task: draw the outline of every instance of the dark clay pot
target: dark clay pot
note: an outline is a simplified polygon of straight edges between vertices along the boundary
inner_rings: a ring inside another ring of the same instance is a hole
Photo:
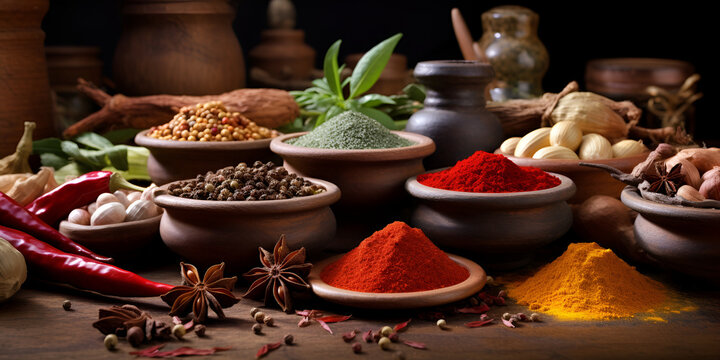
[[[433,169],[450,166],[480,150],[492,152],[500,145],[503,139],[503,131],[499,119],[485,108],[484,89],[493,77],[492,67],[485,63],[474,61],[445,60],[420,62],[414,69],[415,78],[427,88],[427,96],[424,102],[424,108],[411,116],[405,130],[427,136],[433,139],[437,148],[436,152],[424,161],[425,169]]]

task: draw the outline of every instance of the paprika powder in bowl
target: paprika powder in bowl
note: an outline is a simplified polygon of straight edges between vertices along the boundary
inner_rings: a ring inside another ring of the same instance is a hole
[[[423,230],[438,246],[448,250],[471,254],[487,267],[497,269],[508,269],[520,267],[530,262],[534,251],[563,236],[571,227],[573,218],[571,209],[567,202],[577,190],[572,180],[564,175],[545,172],[535,168],[519,167],[502,155],[489,154],[480,151],[470,157],[457,163],[454,167],[437,170],[409,178],[404,187],[418,201],[410,217],[411,224]]]
[[[316,254],[335,238],[336,222],[330,205],[340,200],[340,190],[332,183],[320,179],[304,178],[311,183],[321,187],[325,190],[313,195],[276,200],[238,201],[212,200],[201,200],[176,196],[168,194],[168,188],[177,182],[166,184],[155,190],[154,202],[165,210],[160,223],[160,235],[164,243],[170,250],[198,266],[204,266],[225,262],[228,268],[239,272],[248,270],[257,264],[258,247],[273,248],[281,235],[285,234],[289,246],[293,248],[305,247],[310,255]]]

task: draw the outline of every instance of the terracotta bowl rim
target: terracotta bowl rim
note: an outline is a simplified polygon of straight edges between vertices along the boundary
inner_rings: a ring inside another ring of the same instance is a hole
[[[151,225],[153,223],[157,223],[158,228],[162,214],[161,213],[153,217],[141,220],[103,225],[82,225],[68,222],[67,220],[62,220],[59,226],[67,230],[72,231],[75,233],[90,233],[94,232],[98,233],[101,231],[123,231],[125,232],[130,231],[134,228],[142,227]]]
[[[650,151],[637,155],[621,158],[599,159],[594,160],[554,159],[538,159],[517,157],[510,155],[504,155],[510,160],[521,166],[530,166],[556,172],[571,168],[575,171],[604,171],[597,168],[582,166],[578,165],[580,162],[609,165],[615,167],[621,166],[623,164],[637,164],[646,159]]]
[[[621,192],[621,200],[625,205],[643,215],[651,215],[669,218],[682,219],[692,219],[712,221],[720,221],[720,209],[708,208],[698,208],[676,205],[664,204],[642,198],[637,188],[632,186],[628,186]]]
[[[134,139],[136,144],[146,147],[152,151],[154,149],[170,149],[200,151],[224,151],[258,149],[267,148],[273,138],[248,141],[212,141],[206,142],[192,141],[165,140],[152,138],[145,135],[151,130],[147,129],[137,133]]]
[[[507,205],[506,207],[512,208],[541,203],[550,203],[569,200],[576,193],[576,186],[570,178],[564,175],[550,172],[546,172],[561,179],[561,184],[551,188],[540,190],[520,192],[502,193],[479,193],[448,190],[431,187],[422,184],[417,181],[417,175],[406,179],[405,188],[412,196],[423,200],[435,202],[456,202],[473,203],[479,205]],[[447,168],[443,168],[425,172],[424,174],[440,171]],[[505,202],[512,199],[512,205]]]
[[[186,180],[180,180],[160,186],[155,192],[154,198],[157,205],[169,211],[176,210],[193,210],[204,211],[213,210],[218,212],[237,213],[285,213],[323,207],[331,205],[341,199],[341,190],[334,184],[324,180],[307,177],[302,177],[313,183],[325,187],[326,191],[322,193],[309,196],[278,200],[246,201],[230,201],[200,200],[184,198],[162,193],[170,185],[177,182]]]
[[[286,140],[307,134],[309,132],[301,132],[282,135],[272,139],[270,146],[271,151],[279,155],[306,158],[313,158],[339,160],[366,161],[385,161],[415,159],[427,156],[433,153],[436,147],[434,141],[430,138],[420,134],[403,131],[391,131],[391,132],[409,140],[414,141],[414,145],[396,148],[376,149],[354,149],[348,150],[336,149],[311,148],[292,145],[285,142]]]

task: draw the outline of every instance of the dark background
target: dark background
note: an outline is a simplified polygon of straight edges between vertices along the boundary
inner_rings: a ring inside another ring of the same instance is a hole
[[[550,54],[550,67],[543,81],[544,91],[559,92],[569,82],[576,79],[583,89],[586,61],[598,58],[621,57],[648,57],[684,60],[693,64],[701,78],[698,89],[705,96],[696,103],[696,140],[714,142],[720,138],[720,126],[712,104],[718,100],[718,76],[716,62],[718,23],[717,16],[708,3],[682,1],[673,3],[617,1],[559,3],[550,1],[539,2],[523,1],[511,2],[460,0],[447,1],[339,0],[296,0],[297,27],[306,31],[306,42],[316,50],[318,67],[327,48],[334,40],[343,39],[339,59],[350,53],[363,52],[382,40],[398,32],[405,34],[396,50],[408,57],[410,67],[423,60],[462,58],[451,24],[450,9],[456,6],[460,9],[474,37],[478,39],[482,33],[480,15],[494,6],[511,4],[529,7],[540,15],[539,36]],[[53,0],[43,23],[47,45],[85,45],[101,47],[106,76],[111,77],[113,50],[121,32],[121,2],[117,0]],[[267,0],[236,0],[237,14],[233,26],[245,54],[259,42],[261,30],[266,27]]]

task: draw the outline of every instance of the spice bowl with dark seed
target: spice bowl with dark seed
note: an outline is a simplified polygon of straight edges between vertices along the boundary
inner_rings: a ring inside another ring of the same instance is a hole
[[[280,236],[284,234],[290,247],[305,247],[309,254],[318,253],[334,240],[336,228],[336,221],[330,206],[340,199],[340,191],[337,186],[327,181],[310,178],[304,178],[309,184],[306,188],[317,187],[325,190],[308,196],[278,197],[266,199],[224,197],[221,191],[214,191],[221,197],[213,200],[183,197],[171,194],[170,189],[177,189],[180,183],[185,190],[185,184],[192,184],[192,179],[165,184],[156,190],[154,200],[156,204],[165,210],[160,223],[160,234],[163,241],[168,248],[185,259],[200,265],[210,265],[222,261],[226,263],[227,267],[236,271],[244,271],[250,269],[257,261],[258,247],[272,248]]]
[[[571,227],[573,218],[571,209],[567,202],[575,192],[575,185],[571,179],[563,175],[550,173],[560,179],[560,185],[541,190],[516,192],[486,193],[455,191],[436,188],[421,184],[415,176],[406,180],[405,188],[417,201],[411,215],[411,225],[419,228],[441,248],[463,254],[477,260],[483,266],[491,269],[502,270],[521,267],[531,261],[533,253],[538,249],[562,237]]]
[[[198,174],[243,162],[279,160],[279,157],[270,151],[269,146],[271,139],[236,141],[185,141],[157,139],[146,135],[151,130],[144,130],[136,135],[135,141],[138,145],[148,148],[150,152],[147,165],[149,176],[154,183],[160,185],[179,180],[191,178]]]
[[[308,134],[307,132],[288,134],[272,139],[270,149],[283,158],[285,168],[300,175],[324,179],[337,185],[342,190],[342,198],[337,205],[344,207],[378,207],[396,201],[404,196],[403,185],[405,180],[424,171],[423,159],[435,151],[435,145],[431,138],[422,135],[400,131],[391,132],[413,143],[409,146],[380,149],[337,149],[315,148],[292,145],[286,141]]]
[[[684,274],[720,281],[720,244],[717,237],[720,232],[720,209],[708,208],[697,208],[665,204],[643,198],[636,187],[627,186],[622,192],[621,201],[627,206],[638,213],[634,223],[635,241],[649,256],[657,264],[665,268]]]

